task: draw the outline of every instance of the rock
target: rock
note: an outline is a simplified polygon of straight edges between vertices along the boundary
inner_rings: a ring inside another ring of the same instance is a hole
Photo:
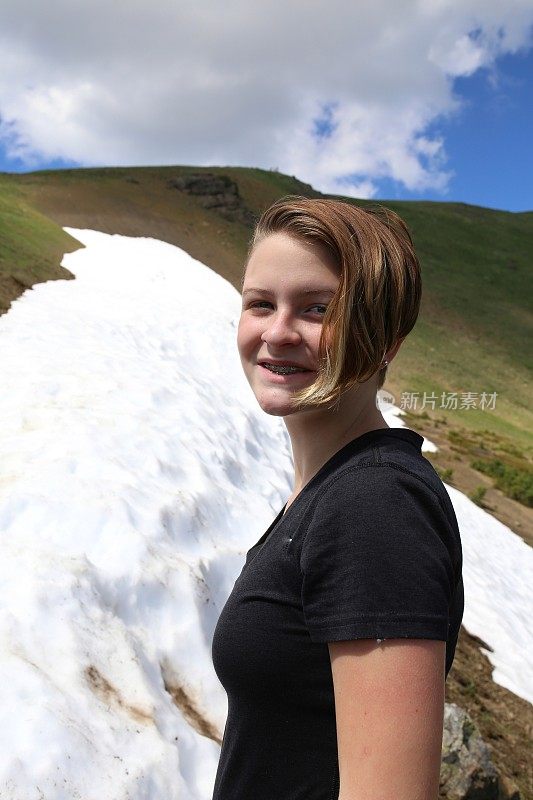
[[[500,794],[501,800],[521,800],[521,796],[517,786],[506,776],[500,776]]]
[[[212,209],[228,220],[240,222],[248,226],[254,226],[255,218],[251,211],[245,206],[239,193],[237,184],[228,177],[223,175],[216,175],[212,173],[190,173],[167,181],[167,186],[197,197],[201,206],[207,209]]]
[[[217,176],[212,173],[190,173],[168,181],[167,185],[190,194],[201,195],[219,195],[228,192],[229,194],[238,195],[237,185],[226,176]]]
[[[520,800],[520,794],[515,786],[506,778],[499,775],[491,760],[490,749],[481,737],[477,728],[467,713],[457,705],[445,703],[440,786],[440,796],[449,800]]]

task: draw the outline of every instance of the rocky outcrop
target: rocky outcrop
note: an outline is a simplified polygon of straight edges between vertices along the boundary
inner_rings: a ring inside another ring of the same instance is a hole
[[[491,760],[490,749],[481,737],[477,728],[467,713],[454,703],[445,704],[440,787],[440,797],[449,800],[522,800],[519,791],[510,781],[499,775]]]
[[[201,173],[191,173],[174,178],[167,182],[167,186],[197,197],[200,204],[203,208],[212,209],[228,220],[240,222],[248,226],[253,226],[256,220],[254,215],[245,205],[239,193],[237,184],[228,177],[223,175],[216,175],[212,173],[205,172]]]

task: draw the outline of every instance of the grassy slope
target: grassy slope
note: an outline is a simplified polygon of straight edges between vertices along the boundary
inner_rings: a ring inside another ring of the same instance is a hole
[[[526,343],[531,332],[532,315],[527,305],[529,295],[527,282],[533,243],[533,215],[507,213],[458,204],[419,202],[386,202],[406,219],[413,233],[423,268],[424,290],[421,314],[413,334],[406,340],[389,374],[387,386],[399,402],[402,392],[434,392],[439,399],[442,392],[497,392],[496,409],[481,411],[470,409],[442,413],[461,425],[477,431],[486,427],[512,439],[523,452],[533,454],[533,419],[527,391],[532,366],[531,353]],[[213,210],[205,210],[195,198],[166,186],[168,179],[191,169],[186,167],[136,168],[51,171],[17,176],[3,176],[0,182],[0,204],[16,191],[27,206],[62,226],[83,227],[130,235],[154,236],[176,244],[221,273],[238,288],[250,229],[240,223],[226,220]],[[237,168],[212,168],[208,169],[235,179],[245,203],[256,215],[274,199],[286,193],[319,194],[290,176],[264,170]],[[1,272],[20,273],[20,227],[13,232],[11,253],[2,261]],[[66,239],[52,226],[45,231],[35,229],[49,248]],[[38,280],[43,264],[35,257],[32,265],[34,280]]]
[[[458,204],[383,201],[405,219],[412,231],[423,268],[424,291],[421,313],[415,329],[403,345],[387,377],[386,387],[399,401],[403,392],[498,392],[495,410],[431,411],[426,414],[407,415],[407,423],[436,442],[440,451],[432,460],[443,468],[454,468],[453,484],[466,493],[478,484],[489,487],[486,497],[488,510],[531,542],[525,533],[532,520],[533,512],[490,488],[491,481],[469,467],[470,454],[483,446],[498,456],[504,450],[524,453],[518,464],[531,464],[533,421],[527,391],[530,385],[531,354],[527,344],[531,329],[530,294],[527,280],[533,246],[533,213],[513,214]],[[59,266],[62,253],[80,246],[61,230],[61,225],[135,236],[152,236],[178,245],[223,275],[238,289],[251,229],[240,223],[228,221],[214,210],[205,210],[198,199],[168,187],[167,180],[187,172],[208,171],[228,176],[237,182],[244,204],[257,215],[271,202],[286,193],[321,196],[309,186],[281,173],[245,168],[197,168],[179,167],[119,168],[54,171],[15,175],[0,174],[0,313],[32,283],[71,275]],[[492,684],[490,666],[472,638],[462,629],[456,662],[447,682],[447,697],[468,707],[482,731],[493,746],[496,764],[516,781],[524,798],[533,797],[533,782],[526,764],[531,721],[531,706]],[[459,438],[470,444],[467,448],[456,447]]]
[[[434,391],[439,397],[442,391],[497,392],[496,413],[489,411],[472,413],[472,409],[452,412],[457,423],[479,430],[486,427],[514,438],[530,451],[533,440],[533,422],[528,391],[533,362],[530,348],[525,344],[531,340],[533,316],[531,312],[531,257],[533,253],[533,220],[531,215],[501,212],[459,204],[390,202],[386,205],[397,211],[411,227],[423,268],[424,290],[421,314],[412,337],[406,340],[397,372],[401,374],[400,391]]]
[[[65,233],[53,222],[25,201],[23,194],[15,184],[0,175],[0,313],[5,312],[12,301],[35,283],[55,279],[66,279],[74,277],[60,265],[63,254],[79,248],[80,244]]]

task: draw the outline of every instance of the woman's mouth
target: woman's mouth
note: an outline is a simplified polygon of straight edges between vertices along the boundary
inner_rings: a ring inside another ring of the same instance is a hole
[[[307,369],[296,367],[272,365],[273,364],[260,363],[259,366],[265,375],[271,380],[278,382],[284,382],[288,379],[293,379],[297,376],[311,374],[312,371]]]

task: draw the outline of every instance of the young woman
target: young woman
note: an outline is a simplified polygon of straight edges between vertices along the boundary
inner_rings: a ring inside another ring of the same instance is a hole
[[[423,437],[409,429],[389,428],[376,404],[377,390],[383,385],[386,369],[417,320],[421,293],[420,267],[407,228],[397,215],[384,209],[369,211],[338,200],[286,197],[266,210],[256,227],[243,278],[238,344],[243,369],[259,404],[266,413],[282,417],[290,436],[295,470],[293,492],[258,543],[248,551],[245,564],[222,611],[213,637],[212,654],[215,670],[228,695],[228,714],[212,800],[436,800],[438,795],[445,681],[453,660],[463,609],[462,554],[457,520],[446,489],[421,450]]]

